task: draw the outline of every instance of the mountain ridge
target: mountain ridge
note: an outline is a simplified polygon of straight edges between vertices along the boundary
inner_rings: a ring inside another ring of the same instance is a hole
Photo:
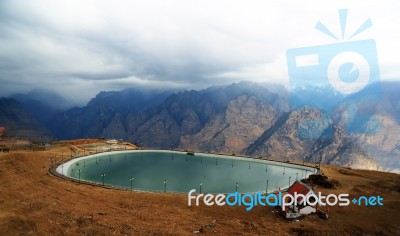
[[[348,132],[349,105],[354,104],[355,99],[349,96],[330,113],[314,107],[304,106],[295,109],[291,108],[291,97],[288,91],[281,85],[242,82],[224,86],[216,86],[201,90],[153,92],[130,89],[119,91],[101,92],[84,106],[72,108],[65,111],[56,111],[37,102],[14,101],[13,106],[17,107],[18,113],[33,127],[39,127],[31,130],[33,134],[38,132],[38,140],[45,134],[56,139],[65,139],[99,137],[122,139],[152,148],[177,148],[208,152],[220,152],[260,156],[282,160],[310,161],[362,167],[373,169],[400,169],[399,153],[400,147],[400,139],[391,135],[400,132],[400,104],[397,100],[396,88],[400,88],[400,84],[383,84],[381,88],[385,91],[380,102],[372,103],[371,107],[361,105],[358,112],[368,111],[382,127],[377,134],[361,134]],[[27,126],[17,122],[3,122],[16,115],[3,112],[0,116],[0,123],[17,132],[11,132],[10,135],[25,135],[17,129]],[[366,120],[365,127],[369,128],[374,120]],[[2,109],[13,110],[13,108],[2,105]],[[33,139],[35,135],[26,135]]]

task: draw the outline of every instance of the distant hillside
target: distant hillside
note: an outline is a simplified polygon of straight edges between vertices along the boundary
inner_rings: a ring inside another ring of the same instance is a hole
[[[80,108],[73,108],[65,112],[59,113],[53,117],[52,121],[47,125],[59,139],[67,139],[85,137],[106,137],[123,139],[127,138],[125,126],[110,128],[109,127],[116,123],[120,123],[124,122],[129,114],[137,114],[160,104],[171,92],[165,91],[161,92],[147,91],[143,91],[135,89],[126,89],[122,91],[101,92],[85,106]]]
[[[400,83],[381,83],[382,96],[371,100],[366,93],[342,97],[325,88],[302,87],[297,89],[297,94],[292,95],[281,85],[242,82],[226,86],[212,87],[200,91],[158,92],[135,89],[128,89],[121,91],[101,92],[84,107],[62,110],[51,107],[42,101],[5,99],[1,101],[9,101],[1,105],[0,125],[9,126],[12,134],[27,136],[37,132],[37,136],[48,134],[58,139],[102,137],[128,140],[152,148],[187,148],[199,151],[220,152],[261,156],[274,159],[319,162],[374,169],[382,168],[386,170],[398,171],[400,167],[400,98],[398,94]],[[371,85],[368,89],[374,90],[376,85]],[[299,99],[296,104],[292,102]]]
[[[23,137],[38,140],[48,140],[52,139],[52,134],[36,119],[31,115],[21,103],[14,99],[4,98],[0,98],[0,126],[5,127],[5,136],[10,136]]]
[[[346,133],[341,126],[336,125],[328,114],[318,109],[307,107],[303,107],[287,113],[282,114],[272,127],[268,129],[252,144],[245,151],[248,155],[266,156],[283,160],[290,160],[339,165],[343,165],[366,169],[377,169],[378,166],[373,159],[364,152],[359,144]]]

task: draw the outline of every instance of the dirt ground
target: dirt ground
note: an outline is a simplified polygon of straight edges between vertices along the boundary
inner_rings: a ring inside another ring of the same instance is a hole
[[[371,171],[357,170],[335,166],[322,166],[322,171],[331,179],[338,180],[339,186],[335,189],[327,189],[315,186],[314,191],[320,191],[324,194],[335,193],[349,193],[350,197],[379,195],[384,198],[384,206],[357,206],[351,203],[349,207],[331,206],[328,220],[321,219],[316,215],[311,215],[299,220],[285,220],[271,207],[262,207],[258,206],[247,212],[244,207],[214,206],[187,206],[187,194],[171,194],[136,192],[124,190],[109,189],[74,182],[57,177],[48,172],[56,154],[59,162],[61,156],[71,152],[70,145],[85,145],[91,141],[82,140],[73,142],[60,142],[48,149],[40,151],[22,150],[12,150],[8,153],[0,153],[0,235],[195,235],[194,231],[200,231],[200,234],[249,235],[400,235],[400,176],[395,174]]]

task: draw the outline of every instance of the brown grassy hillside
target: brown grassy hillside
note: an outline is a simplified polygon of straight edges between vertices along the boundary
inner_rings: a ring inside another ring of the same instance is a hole
[[[362,195],[381,195],[384,199],[384,206],[365,207],[367,206],[331,207],[328,221],[324,220],[315,215],[310,215],[300,220],[290,221],[284,219],[270,207],[256,207],[248,212],[242,207],[217,206],[207,207],[187,207],[187,194],[171,194],[149,193],[110,189],[73,182],[52,175],[49,171],[52,156],[70,153],[69,146],[91,143],[82,140],[74,142],[59,142],[50,149],[41,151],[13,150],[9,153],[0,153],[0,235],[130,235],[134,234],[175,235],[194,235],[193,231],[200,230],[202,234],[289,235],[356,235],[363,234],[400,235],[400,176],[395,174],[371,171],[356,170],[335,166],[322,166],[323,172],[330,178],[339,181],[339,186],[335,189],[327,189],[316,186],[314,190],[326,193],[349,193],[351,197]]]

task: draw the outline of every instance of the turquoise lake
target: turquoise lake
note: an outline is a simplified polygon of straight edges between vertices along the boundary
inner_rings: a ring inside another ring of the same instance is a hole
[[[256,159],[228,156],[196,153],[192,156],[185,152],[169,151],[156,151],[147,150],[143,151],[126,151],[102,153],[72,160],[58,167],[57,171],[69,177],[83,181],[93,182],[108,185],[135,190],[159,192],[176,192],[185,193],[195,188],[196,192],[209,193],[229,193],[237,191],[243,193],[274,191],[280,188],[286,188],[297,179],[301,179],[314,172],[314,168]]]

